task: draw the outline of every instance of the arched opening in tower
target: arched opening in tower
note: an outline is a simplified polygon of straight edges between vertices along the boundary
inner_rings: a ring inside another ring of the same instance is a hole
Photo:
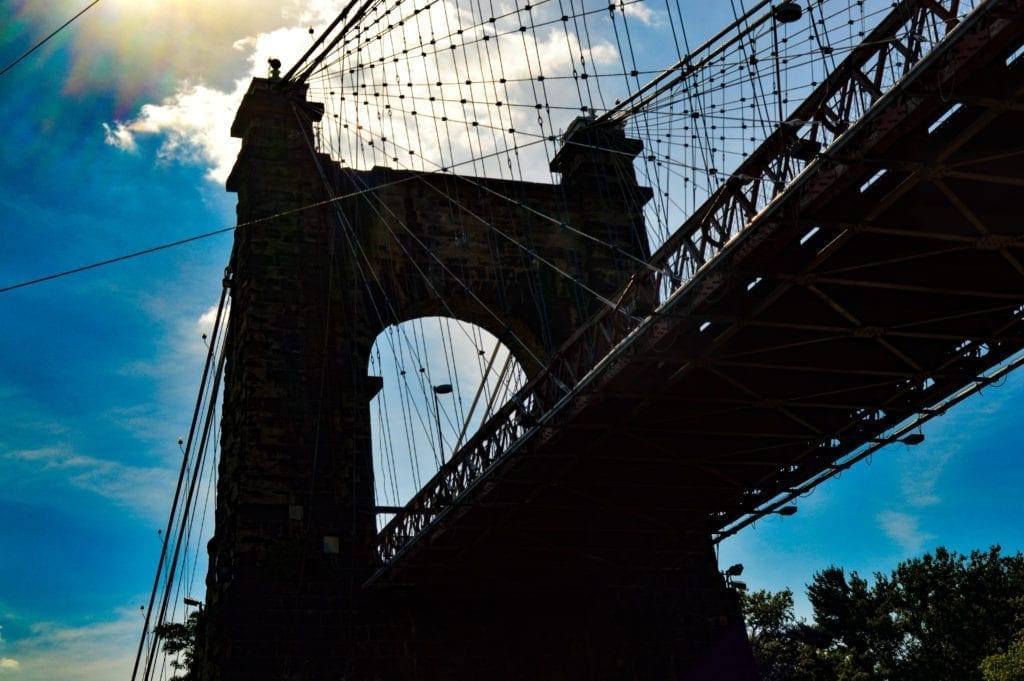
[[[391,518],[395,509],[406,504],[472,436],[526,381],[520,362],[491,333],[476,325],[447,317],[420,317],[388,328],[378,336],[371,351],[369,373],[383,378],[383,387],[370,404],[375,491],[379,527]]]

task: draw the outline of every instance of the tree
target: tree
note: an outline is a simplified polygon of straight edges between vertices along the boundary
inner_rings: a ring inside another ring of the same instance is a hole
[[[831,668],[829,662],[821,658],[820,643],[822,639],[813,628],[795,618],[792,590],[787,589],[776,593],[762,590],[750,593],[740,592],[741,605],[759,674],[764,681],[808,680],[827,678],[822,672]]]
[[[848,577],[842,569],[832,566],[816,574],[808,588],[808,597],[813,609],[816,629],[826,641],[835,665],[836,679],[845,680],[869,681],[892,678],[900,637],[891,615],[892,583],[877,573],[872,587],[854,571]]]
[[[1024,681],[1024,646],[1020,637],[1024,630],[1024,555],[1003,556],[998,545],[986,551],[974,551],[968,556],[938,548],[932,553],[900,563],[890,575],[875,574],[872,582],[834,566],[816,573],[806,592],[815,616],[812,625],[794,621],[792,592],[757,592],[743,598],[752,646],[768,680],[817,678],[844,681],[915,681],[951,679],[971,681]]]
[[[170,665],[177,673],[168,681],[193,681],[194,677],[193,672],[197,637],[200,624],[201,611],[193,611],[186,619],[184,623],[163,623],[154,627],[154,633],[162,642],[161,650],[169,656],[175,656]]]
[[[947,674],[949,678],[981,679],[979,664],[981,660],[1004,649],[1017,629],[1018,599],[1024,592],[1024,560],[1019,554],[1015,557],[1001,557],[999,547],[992,547],[988,552],[974,551],[969,557],[939,548],[932,554],[901,563],[893,573],[893,581],[898,585],[893,606],[894,615],[900,623],[905,640],[901,670],[905,679],[935,679]]]
[[[1024,630],[1018,634],[1005,652],[991,655],[982,660],[980,667],[984,681],[1024,681]]]

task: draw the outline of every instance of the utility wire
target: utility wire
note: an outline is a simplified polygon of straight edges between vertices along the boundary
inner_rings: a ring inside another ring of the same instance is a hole
[[[365,192],[410,181],[414,177],[409,177],[384,185],[380,185],[368,190],[360,190],[278,213],[273,215],[204,233],[97,262],[10,285],[0,288],[0,294],[52,280],[98,268],[189,243],[233,231],[240,227],[247,227],[326,205],[359,195]]]
[[[228,227],[164,244],[116,257],[26,281],[0,288],[0,294],[48,281],[112,264],[206,238],[233,231],[236,227]]]
[[[101,0],[93,0],[91,3],[72,17],[62,25],[38,42],[23,54],[0,70],[0,76],[2,76],[8,71],[22,61],[47,42],[98,3]]]

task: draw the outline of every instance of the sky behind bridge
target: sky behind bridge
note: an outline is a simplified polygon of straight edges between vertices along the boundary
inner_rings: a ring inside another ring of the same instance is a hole
[[[186,433],[206,349],[200,334],[209,331],[231,242],[226,234],[77,275],[0,294],[0,677],[29,681],[128,678],[151,584],[181,453],[176,440]],[[238,148],[227,132],[237,103],[252,75],[265,75],[269,55],[288,61],[309,44],[308,25],[323,26],[341,4],[324,0],[166,1],[104,0],[29,58],[0,77],[0,180],[0,287],[232,225],[235,199],[222,186]],[[1023,488],[1024,376],[1013,375],[924,427],[925,442],[918,446],[892,445],[799,501],[795,517],[765,519],[722,545],[721,564],[743,562],[749,587],[801,590],[815,572],[833,563],[863,573],[889,570],[899,561],[940,545],[961,551],[1001,544],[1008,552],[1024,549],[1019,497]],[[8,63],[87,4],[82,0],[0,0],[0,66]],[[682,2],[693,39],[710,35],[729,19],[724,4]],[[653,2],[645,26],[657,36],[659,11]],[[203,597],[202,573],[198,573],[189,595]]]

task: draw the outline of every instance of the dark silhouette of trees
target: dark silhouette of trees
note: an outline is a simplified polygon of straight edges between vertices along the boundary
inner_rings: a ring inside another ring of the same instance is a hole
[[[193,611],[186,619],[184,623],[174,623],[166,622],[154,627],[154,633],[162,642],[161,647],[164,653],[173,658],[168,665],[175,670],[175,674],[168,681],[194,681],[193,671],[194,667],[197,637],[200,624],[201,611]]]
[[[875,574],[872,582],[834,566],[816,573],[806,592],[813,611],[813,623],[798,622],[794,614],[792,592],[756,592],[743,595],[743,605],[754,653],[765,681],[832,679],[839,681],[932,681],[946,679],[985,681],[1024,681],[1024,555],[1003,556],[999,546],[965,556],[940,547],[931,554],[901,562],[890,575]]]

